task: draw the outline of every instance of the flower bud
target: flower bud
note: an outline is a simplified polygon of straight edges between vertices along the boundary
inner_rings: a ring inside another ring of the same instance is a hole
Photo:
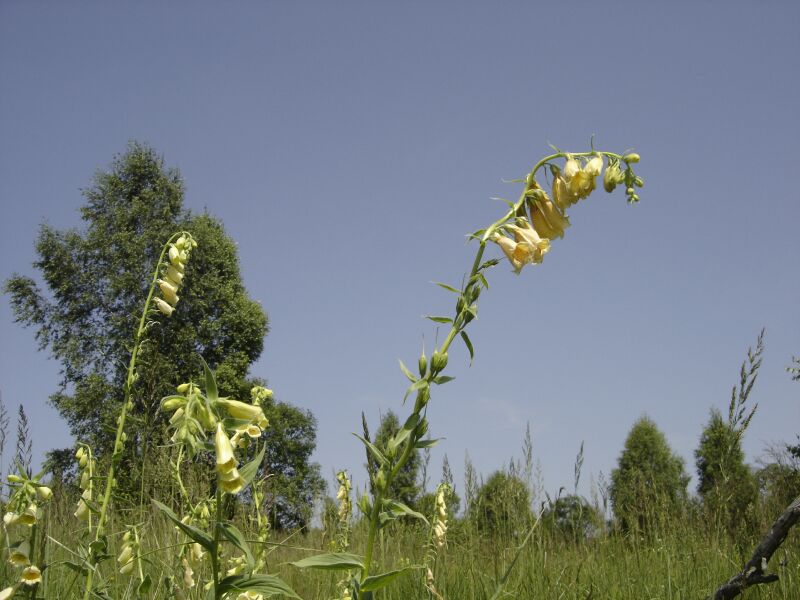
[[[170,397],[162,402],[161,407],[163,411],[169,412],[173,411],[186,405],[186,399],[181,397]]]
[[[577,173],[581,171],[581,167],[577,160],[569,156],[565,164],[564,171],[564,176],[567,180],[571,180]]]
[[[623,161],[630,164],[634,164],[639,162],[640,160],[640,156],[636,153],[628,153],[622,157]]]
[[[603,159],[601,155],[596,155],[589,160],[585,166],[583,170],[592,177],[595,177],[599,175],[602,169],[603,165]]]
[[[418,358],[418,365],[419,375],[423,378],[427,370],[427,359],[423,351],[422,355]]]
[[[386,476],[382,468],[376,475],[374,480],[375,486],[378,490],[384,490],[386,486]]]
[[[184,383],[177,386],[177,392],[181,394],[185,394],[189,389],[191,384],[189,383]]]
[[[50,487],[44,486],[39,486],[36,490],[39,497],[43,500],[49,500],[52,496],[52,491]]]
[[[446,352],[442,353],[434,350],[431,361],[431,370],[435,373],[441,372],[447,366],[448,360],[448,356]]]

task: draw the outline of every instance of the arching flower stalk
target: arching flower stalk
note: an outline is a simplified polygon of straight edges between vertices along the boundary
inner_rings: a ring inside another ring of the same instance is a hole
[[[395,519],[409,517],[426,520],[423,516],[388,495],[392,483],[415,450],[432,447],[437,441],[426,438],[428,427],[426,408],[430,400],[433,386],[445,384],[453,379],[443,374],[448,364],[448,351],[456,337],[461,337],[472,359],[475,349],[466,331],[467,327],[477,316],[479,296],[488,288],[486,271],[502,261],[497,258],[483,260],[487,242],[495,243],[509,261],[514,272],[519,274],[526,266],[541,264],[552,248],[553,241],[564,237],[570,222],[566,209],[591,195],[607,161],[611,170],[603,179],[605,189],[611,192],[616,184],[625,184],[628,202],[638,202],[637,188],[644,183],[633,171],[633,165],[639,162],[639,155],[631,153],[623,155],[593,149],[589,152],[571,153],[558,150],[537,162],[525,178],[518,180],[524,187],[517,201],[508,203],[508,210],[498,220],[468,236],[479,244],[472,265],[460,288],[444,284],[437,284],[456,295],[455,312],[452,317],[430,316],[431,321],[448,326],[450,330],[428,360],[423,354],[418,361],[418,376],[400,362],[402,372],[410,382],[404,397],[415,396],[412,410],[402,427],[383,447],[379,448],[365,438],[361,438],[377,468],[370,474],[371,498],[359,499],[359,506],[368,515],[369,527],[364,557],[359,576],[352,581],[350,588],[365,600],[392,578],[372,573],[377,532]],[[338,562],[345,571],[354,564],[349,555],[316,559],[312,557],[293,563],[299,567],[331,568],[331,562]],[[446,512],[440,514],[438,507],[432,531],[437,549],[444,546],[446,532]],[[547,166],[552,177],[551,196],[546,193],[539,179]],[[429,590],[435,597],[432,570],[426,580],[430,582]]]

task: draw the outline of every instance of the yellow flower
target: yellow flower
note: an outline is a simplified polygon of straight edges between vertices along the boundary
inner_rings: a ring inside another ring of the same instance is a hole
[[[176,288],[168,282],[162,279],[158,279],[157,282],[165,300],[171,305],[175,306],[180,298],[176,295],[177,290]]]
[[[265,429],[269,424],[260,406],[249,404],[235,400],[222,398],[218,400],[218,403],[225,408],[230,416],[236,419],[241,419],[250,421]]]
[[[192,588],[195,586],[195,582],[193,576],[194,573],[189,563],[185,557],[182,561],[182,564],[184,568],[183,577],[183,583],[186,588]]]
[[[526,263],[522,261],[523,255],[517,253],[518,243],[504,235],[496,234],[490,239],[498,244],[511,263],[515,273],[519,273]]]
[[[570,225],[568,217],[560,212],[550,200],[545,196],[534,201],[530,206],[531,220],[535,229],[547,238],[552,239],[557,237],[563,239],[564,232]]]
[[[29,565],[31,566],[26,567],[22,573],[21,582],[28,586],[33,586],[38,584],[42,581],[40,569],[34,565]]]
[[[10,550],[9,555],[9,562],[16,567],[26,566],[30,564],[29,553],[29,546],[28,542],[23,542],[16,547]]]
[[[167,316],[170,316],[174,310],[174,307],[169,304],[160,298],[155,298],[154,301],[157,307],[161,312]]]
[[[560,209],[564,210],[579,200],[577,196],[571,192],[564,177],[560,174],[554,176],[552,191],[553,198],[556,204]]]
[[[87,489],[82,493],[81,499],[79,500],[78,507],[74,515],[77,519],[82,520],[88,520],[90,516],[90,510],[88,505],[86,501],[90,501],[92,497],[91,490]]]
[[[549,239],[541,237],[537,232],[527,221],[523,221],[523,226],[509,225],[507,227],[514,235],[518,245],[526,244],[529,248],[524,251],[528,253],[529,258],[528,262],[541,263],[544,255],[550,250],[550,243]]]
[[[0,600],[9,600],[14,594],[16,590],[16,586],[12,586],[14,587],[8,587],[0,591]]]
[[[36,523],[39,513],[38,507],[32,502],[21,516],[20,514],[19,523],[26,525],[31,526]]]
[[[591,176],[594,177],[598,176],[602,170],[603,164],[603,159],[601,155],[596,155],[588,161],[583,170]]]
[[[216,462],[216,469],[219,476],[219,482],[222,489],[226,492],[233,494],[238,493],[244,486],[244,480],[240,475],[237,468],[238,462],[234,456],[233,447],[221,423],[218,423],[215,438]]]
[[[20,521],[20,515],[16,513],[10,511],[4,514],[3,521],[7,527],[18,524]]]

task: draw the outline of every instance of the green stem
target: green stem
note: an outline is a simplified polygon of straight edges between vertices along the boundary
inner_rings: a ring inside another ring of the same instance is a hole
[[[154,270],[152,279],[136,333],[130,361],[128,366],[124,392],[123,404],[117,420],[117,427],[114,445],[106,480],[106,484],[95,534],[95,541],[100,541],[104,535],[115,477],[116,469],[120,461],[124,445],[123,437],[126,418],[132,403],[131,399],[132,389],[136,379],[136,364],[147,322],[147,317],[164,258],[173,239],[177,239],[182,233],[177,233],[172,235],[162,248],[158,261]],[[90,559],[90,568],[88,572],[84,596],[84,600],[89,600],[91,592],[93,575],[97,565],[93,553]]]
[[[214,587],[214,596],[215,600],[219,599],[219,536],[220,534],[219,525],[222,515],[222,494],[218,480],[215,492],[215,516],[213,536],[213,543],[211,555],[213,581]]]

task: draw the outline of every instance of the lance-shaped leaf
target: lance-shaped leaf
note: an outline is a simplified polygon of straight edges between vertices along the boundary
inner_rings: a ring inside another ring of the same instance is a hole
[[[264,445],[254,459],[245,464],[242,468],[239,469],[240,476],[244,479],[246,485],[248,485],[252,482],[256,475],[259,467],[262,464],[265,452],[266,445]]]
[[[414,383],[407,389],[403,399],[403,403],[407,399],[408,395],[415,391],[421,390],[427,388],[429,385],[427,379],[420,379]]]
[[[430,448],[436,445],[440,441],[445,438],[438,438],[434,439],[430,439],[418,440],[415,444],[415,448],[420,449]]]
[[[250,546],[241,531],[233,525],[226,523],[218,523],[217,526],[224,537],[243,552],[249,568],[253,569],[255,562]]]
[[[227,577],[220,581],[217,589],[217,593],[219,598],[225,597],[225,594],[233,592],[241,593],[251,591],[269,597],[277,595],[290,597],[302,600],[294,591],[291,587],[278,577],[271,575],[235,575]],[[210,598],[214,598],[214,588],[209,589],[210,594]]]
[[[362,558],[356,555],[345,553],[327,553],[312,556],[290,563],[299,568],[310,568],[326,570],[339,570],[360,569],[364,568]]]
[[[460,331],[460,335],[466,346],[469,352],[470,356],[470,367],[472,363],[474,358],[474,348],[472,343],[469,337],[465,331]]]
[[[213,373],[201,355],[200,358],[204,368],[205,378],[205,396],[211,401],[216,401],[218,398],[218,390],[215,378]]]
[[[423,568],[422,566],[417,565],[413,565],[397,570],[395,570],[372,576],[367,577],[360,585],[360,592],[368,592],[377,590],[385,587],[398,577],[410,571]]]
[[[376,459],[383,466],[388,464],[388,460],[380,450],[372,443],[361,436],[355,433],[351,435],[353,435],[363,442],[368,450]]]
[[[417,382],[417,377],[413,375],[413,374],[405,365],[402,360],[399,360],[400,367],[405,376],[413,383]]]
[[[212,538],[199,529],[191,525],[182,522],[169,507],[156,500],[151,501],[183,532],[194,541],[198,543],[210,552],[213,552],[214,543]]]
[[[420,415],[417,413],[412,413],[406,421],[402,428],[398,431],[399,432],[388,441],[388,448],[391,450],[396,450],[408,437],[416,427],[420,420]]]
[[[460,290],[457,289],[449,285],[439,282],[432,282],[436,285],[448,291],[458,294],[460,294]]]
[[[424,317],[437,323],[450,324],[454,322],[451,317],[437,316],[427,315]]]

